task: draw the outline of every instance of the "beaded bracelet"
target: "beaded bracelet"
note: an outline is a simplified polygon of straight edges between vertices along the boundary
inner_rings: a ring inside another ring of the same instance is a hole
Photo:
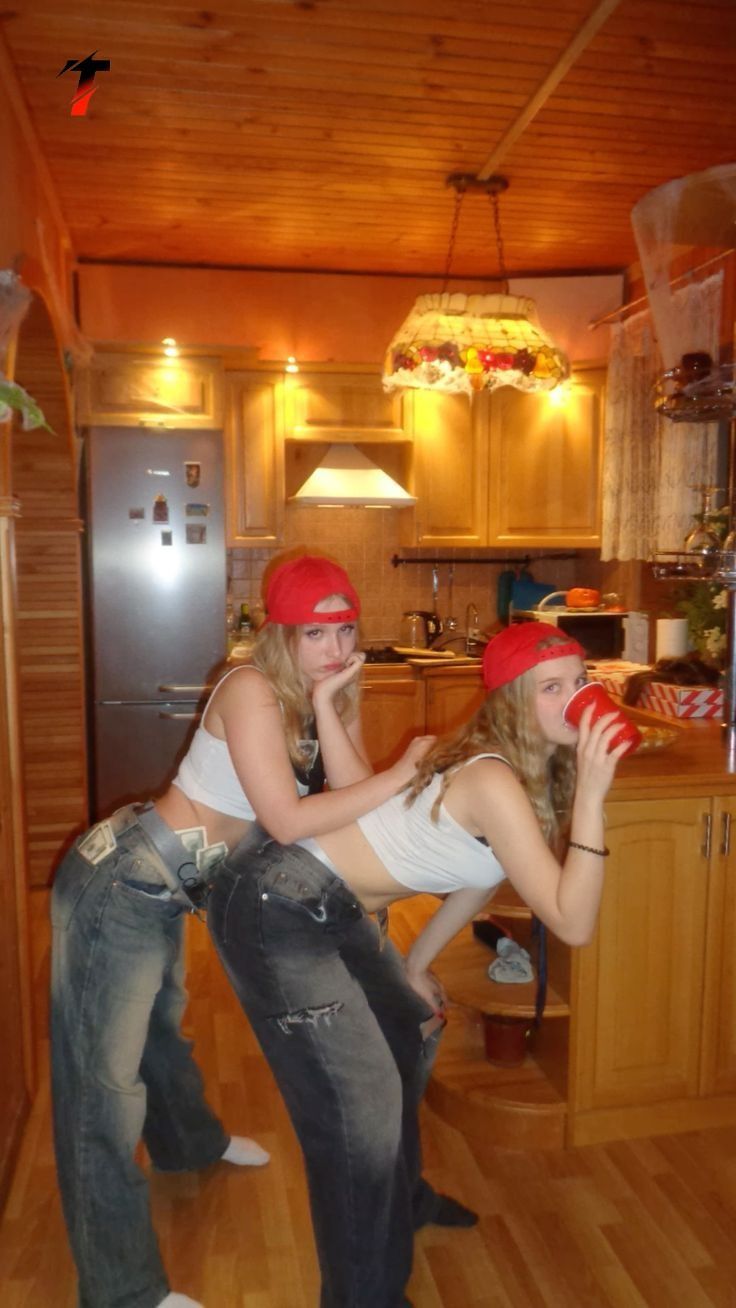
[[[588,846],[572,840],[569,840],[568,844],[570,848],[575,848],[585,852],[589,852],[600,857],[608,857],[611,851],[606,847],[600,849]]]

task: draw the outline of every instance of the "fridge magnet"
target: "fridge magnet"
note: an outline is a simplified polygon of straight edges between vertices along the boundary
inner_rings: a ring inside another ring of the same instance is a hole
[[[158,494],[155,498],[153,504],[153,522],[158,523],[169,523],[169,510],[167,498],[162,494]]]
[[[161,531],[161,542],[162,546],[170,546],[173,544],[172,533],[169,529],[168,531]]]
[[[186,523],[186,543],[191,544],[206,544],[206,533],[207,529],[204,524],[196,524]]]
[[[185,461],[184,465],[187,485],[191,487],[196,487],[200,485],[201,470],[201,466],[200,462],[190,461]]]
[[[203,503],[187,503],[185,507],[186,516],[201,516],[206,517],[209,513],[209,504]]]
[[[139,521],[145,520],[145,511],[143,507],[130,507],[128,513],[129,519]]]

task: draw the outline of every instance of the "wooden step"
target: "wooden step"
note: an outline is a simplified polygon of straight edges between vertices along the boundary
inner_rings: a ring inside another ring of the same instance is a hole
[[[530,1051],[517,1067],[499,1067],[489,1062],[485,1053],[482,1015],[452,1004],[433,1073],[426,1092],[426,1102],[444,1120],[473,1141],[514,1148],[564,1148],[567,1114],[566,1102],[546,1077]]]

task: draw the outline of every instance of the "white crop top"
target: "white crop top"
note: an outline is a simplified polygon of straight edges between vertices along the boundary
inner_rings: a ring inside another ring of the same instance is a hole
[[[435,774],[428,786],[406,807],[406,796],[400,793],[356,821],[377,856],[396,880],[414,892],[444,894],[463,887],[492,888],[505,877],[504,871],[490,848],[469,833],[455,820],[441,802],[436,823],[430,814],[441,786],[442,774]],[[473,756],[459,766],[468,766],[481,758],[495,758],[508,762],[500,754],[484,753]]]
[[[198,801],[218,812],[253,822],[256,818],[255,812],[242,787],[235,771],[226,741],[213,736],[204,725],[199,725],[173,782],[189,799]],[[210,697],[202,717],[204,723],[209,706],[223,682],[233,673],[243,669],[233,667],[220,681]],[[308,786],[295,778],[297,793],[301,796],[308,794]]]

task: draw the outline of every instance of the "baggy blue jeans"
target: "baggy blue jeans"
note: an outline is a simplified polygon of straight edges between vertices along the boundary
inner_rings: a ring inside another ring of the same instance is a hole
[[[422,1047],[419,1026],[432,1012],[406,982],[400,957],[389,941],[381,947],[380,932],[342,880],[304,849],[271,844],[239,861],[236,850],[217,873],[208,904],[208,923],[221,959],[280,1087],[304,1153],[315,1237],[322,1276],[321,1308],[399,1308],[411,1269],[413,1238],[412,1200],[421,1170],[417,1107]]]
[[[141,1135],[156,1168],[169,1171],[203,1168],[220,1158],[230,1139],[205,1101],[202,1078],[192,1057],[191,1044],[182,1038],[180,1024],[187,998],[183,983],[183,908],[166,897],[152,865],[149,841],[137,822],[117,837],[117,847],[94,867],[73,847],[58,868],[52,895],[53,946],[52,951],[51,1053],[55,1149],[63,1209],[79,1278],[79,1308],[155,1308],[170,1290],[151,1222],[147,1181],[133,1157]]]

